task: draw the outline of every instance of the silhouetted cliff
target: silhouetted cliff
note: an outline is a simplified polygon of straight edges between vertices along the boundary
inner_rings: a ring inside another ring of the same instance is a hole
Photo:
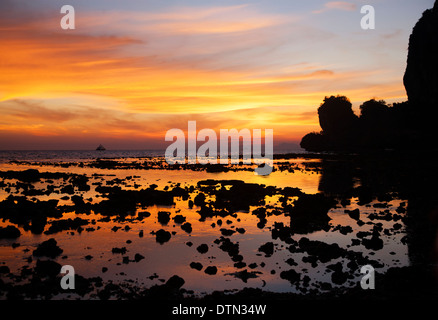
[[[425,11],[415,26],[409,40],[409,46],[406,71],[403,79],[409,101],[388,105],[385,101],[372,99],[363,103],[360,107],[361,113],[359,118],[352,111],[350,102],[346,96],[336,96],[326,97],[318,110],[319,118],[322,131],[318,133],[310,133],[302,138],[301,147],[309,151],[357,151],[383,149],[418,148],[436,148],[438,136],[437,124],[438,114],[438,0],[436,0],[433,8]]]
[[[408,97],[408,100],[419,108],[419,112],[430,113],[437,114],[438,104],[438,1],[436,1],[433,8],[425,11],[420,19],[415,26],[409,40],[409,46],[407,62],[407,66],[404,77],[404,83]]]

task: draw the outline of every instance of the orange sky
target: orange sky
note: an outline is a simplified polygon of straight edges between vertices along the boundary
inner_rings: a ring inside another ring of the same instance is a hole
[[[378,60],[392,61],[395,54],[401,62],[405,53],[396,51],[404,39],[396,33],[393,47],[384,45],[379,52],[369,56],[369,61],[378,63],[374,69],[366,63],[356,63],[353,54],[346,52],[342,34],[306,23],[313,16],[326,14],[313,10],[306,15],[280,12],[266,12],[254,5],[237,5],[219,6],[212,3],[207,6],[177,6],[161,7],[152,11],[114,9],[100,10],[76,7],[76,30],[63,30],[59,27],[60,15],[58,5],[34,16],[30,11],[13,11],[13,15],[0,18],[0,105],[2,116],[0,123],[0,148],[49,149],[86,149],[101,143],[112,149],[136,148],[141,149],[165,147],[164,138],[166,131],[172,128],[186,129],[188,120],[197,120],[199,129],[260,128],[273,128],[275,142],[298,142],[305,133],[320,130],[316,110],[326,94],[346,94],[356,106],[374,96],[391,102],[406,100],[401,78],[404,70],[393,68],[397,63]],[[375,40],[367,34],[353,41],[380,41],[392,31],[384,29]],[[341,51],[346,55],[343,59],[339,56]],[[360,34],[360,28],[351,33]]]

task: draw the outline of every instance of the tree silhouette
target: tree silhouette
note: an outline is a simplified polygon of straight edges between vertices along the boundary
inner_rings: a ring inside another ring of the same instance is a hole
[[[302,148],[309,151],[316,152],[326,151],[327,149],[327,141],[326,136],[321,133],[313,132],[308,134],[303,137],[300,144],[301,148]]]
[[[403,80],[408,96],[408,101],[391,105],[382,100],[371,99],[363,103],[360,107],[361,115],[357,118],[352,109],[352,104],[346,96],[335,96],[325,97],[323,102],[318,109],[320,125],[322,129],[321,133],[310,133],[303,137],[300,146],[309,151],[358,151],[394,148],[398,149],[415,148],[425,149],[436,148],[436,141],[438,137],[436,126],[438,115],[438,0],[432,9],[426,10],[414,28],[410,38],[407,65]]]
[[[383,148],[391,146],[391,133],[394,129],[390,115],[390,108],[384,100],[378,100],[372,99],[363,103],[360,107],[361,112],[360,121],[360,146],[367,148]]]
[[[345,96],[336,96],[326,97],[318,110],[320,124],[322,129],[322,133],[326,138],[329,145],[335,149],[347,147],[353,143],[357,134],[356,131],[358,117],[354,114],[350,100]]]

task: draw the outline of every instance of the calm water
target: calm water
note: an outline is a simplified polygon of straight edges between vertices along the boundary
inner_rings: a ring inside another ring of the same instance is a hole
[[[45,161],[54,162],[58,161],[65,162],[82,161],[103,158],[129,158],[140,157],[163,156],[165,151],[155,150],[106,150],[104,151],[88,150],[22,150],[9,151],[5,150],[0,150],[0,163],[3,163],[11,161]]]
[[[13,274],[19,274],[23,267],[33,268],[37,259],[27,260],[39,243],[53,237],[65,252],[54,260],[61,264],[74,266],[76,273],[86,277],[102,277],[103,281],[146,287],[161,283],[176,274],[185,280],[184,288],[191,290],[200,295],[217,290],[234,290],[251,287],[278,292],[298,292],[296,288],[280,276],[281,272],[292,269],[309,277],[311,286],[323,282],[331,283],[331,273],[326,270],[329,265],[340,262],[345,266],[348,262],[341,258],[313,266],[304,259],[306,253],[290,253],[287,244],[279,239],[273,239],[271,230],[275,223],[291,224],[291,219],[283,213],[268,215],[265,227],[258,227],[259,219],[251,213],[258,207],[251,207],[249,212],[239,212],[234,216],[208,218],[201,221],[197,206],[190,208],[189,203],[199,192],[196,186],[198,181],[209,179],[222,180],[238,180],[281,188],[290,187],[299,188],[308,195],[321,192],[321,172],[307,169],[303,164],[307,161],[317,162],[321,160],[292,159],[288,161],[296,168],[293,172],[285,171],[275,171],[267,177],[256,176],[252,171],[246,171],[211,173],[186,170],[147,170],[129,169],[123,170],[101,169],[74,166],[66,168],[9,163],[10,160],[37,162],[71,162],[89,160],[101,157],[114,158],[130,158],[162,155],[155,151],[25,151],[0,152],[2,164],[0,170],[23,170],[34,167],[41,172],[62,172],[84,174],[89,178],[90,191],[75,192],[91,203],[97,203],[104,199],[96,189],[97,184],[106,185],[117,178],[124,182],[117,184],[127,190],[138,190],[156,184],[159,190],[171,189],[178,184],[184,188],[194,187],[189,199],[176,198],[174,205],[169,207],[155,206],[139,208],[124,220],[112,216],[110,221],[103,221],[101,214],[79,214],[75,212],[65,212],[62,219],[80,217],[89,221],[93,230],[79,232],[63,231],[51,235],[33,234],[19,226],[22,235],[17,239],[0,239],[0,265],[7,265]],[[382,236],[384,247],[380,250],[368,250],[362,245],[351,245],[359,231],[371,232],[376,223],[389,231],[396,222],[369,219],[368,215],[385,210],[393,215],[405,199],[393,199],[389,201],[374,201],[364,205],[355,197],[344,207],[339,206],[329,210],[331,230],[292,235],[293,240],[299,241],[303,236],[330,244],[335,242],[342,248],[359,252],[383,264],[382,271],[390,267],[409,265],[408,249],[401,240],[405,235],[404,224],[396,232],[392,231]],[[228,237],[233,243],[237,243],[245,265],[237,267],[228,254],[219,248],[215,242],[221,235],[221,228],[233,229],[244,228],[243,234],[237,232]],[[48,195],[38,195],[33,198],[42,200],[57,199],[60,205],[73,205],[70,196],[59,191],[66,182],[61,179],[49,181],[43,179],[32,184],[36,190],[46,190],[50,184],[58,191]],[[163,225],[157,218],[160,211],[169,212],[171,218],[182,214],[194,229],[191,233],[184,232],[179,225],[172,220]],[[0,202],[11,194],[20,195],[22,189],[17,188],[15,179],[3,179],[9,188],[0,188]],[[161,228],[172,233],[171,240],[162,244],[157,242],[153,233]],[[359,226],[344,210],[359,209],[364,224]],[[279,208],[279,195],[265,197],[265,208]],[[269,242],[274,242],[274,253],[269,258],[259,251],[260,246]],[[343,286],[349,287],[357,285],[361,275],[358,269]],[[256,276],[245,281],[236,277],[236,272],[244,270],[252,272]],[[136,214],[147,210],[151,215],[140,222],[135,219]],[[217,275],[209,275],[203,272],[207,266],[217,266]],[[207,253],[199,253],[195,248],[206,243],[209,249]],[[199,271],[189,267],[192,262],[202,263],[203,270]],[[112,254],[113,247],[128,249],[125,254]],[[137,252],[146,258],[138,262],[131,262]],[[344,233],[339,232],[339,227],[352,227],[352,232]],[[8,226],[10,221],[0,221],[0,226]],[[295,198],[289,198],[289,203],[293,204]],[[53,219],[48,219],[47,230]],[[290,258],[297,263],[292,267]],[[102,267],[109,269],[102,273]],[[144,237],[138,236],[141,230]],[[129,263],[122,257],[128,257]],[[114,227],[121,227],[114,232]],[[11,244],[20,243],[18,247]]]

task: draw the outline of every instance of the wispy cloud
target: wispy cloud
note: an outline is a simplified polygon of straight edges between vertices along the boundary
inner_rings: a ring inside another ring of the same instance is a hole
[[[188,120],[197,120],[200,127],[274,128],[277,137],[298,139],[307,132],[318,129],[316,109],[326,94],[344,94],[354,101],[367,99],[371,96],[398,98],[405,94],[401,81],[397,82],[382,69],[358,66],[350,61],[342,61],[342,45],[340,37],[291,13],[267,11],[253,4],[232,6],[168,7],[147,11],[101,10],[84,10],[77,15],[76,31],[64,31],[59,28],[59,14],[29,14],[20,10],[0,11],[0,61],[1,65],[0,82],[0,138],[26,135],[33,137],[57,137],[65,142],[86,137],[101,137],[161,143],[167,129],[186,126]],[[326,3],[322,10],[355,10],[355,4],[336,1]],[[396,38],[397,34],[388,34],[388,38]]]
[[[341,1],[332,1],[325,3],[324,7],[318,10],[313,11],[313,13],[317,14],[325,12],[331,10],[353,11],[357,11],[357,5],[353,3],[349,2]]]

